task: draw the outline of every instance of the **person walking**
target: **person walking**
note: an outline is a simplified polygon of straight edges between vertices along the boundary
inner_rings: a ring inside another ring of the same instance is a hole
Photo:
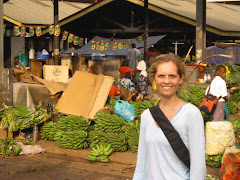
[[[204,180],[206,176],[205,151],[204,121],[200,111],[197,107],[189,103],[183,101],[177,97],[177,92],[184,80],[185,74],[185,67],[181,60],[176,55],[165,54],[156,57],[149,69],[148,72],[149,79],[155,83],[157,90],[160,94],[161,100],[159,104],[144,111],[141,116],[140,134],[139,139],[137,161],[133,180]],[[158,117],[165,122],[167,126],[163,128],[162,124],[157,121]],[[156,116],[156,112],[160,112],[158,116]],[[170,138],[174,135],[173,139]]]
[[[213,114],[213,121],[221,121],[225,120],[225,108],[224,110],[225,103],[227,100],[227,88],[226,83],[224,80],[224,79],[226,75],[226,70],[225,66],[221,65],[218,65],[216,68],[216,76],[213,80],[208,88],[207,87],[206,93],[208,92],[213,95],[218,97],[219,99],[215,110]],[[209,89],[210,87],[210,91]]]
[[[128,63],[129,61],[128,65],[132,70],[136,69],[137,63],[138,65],[137,57],[140,53],[140,49],[139,51],[136,47],[136,44],[134,43],[132,43],[132,49],[128,51],[127,57]]]

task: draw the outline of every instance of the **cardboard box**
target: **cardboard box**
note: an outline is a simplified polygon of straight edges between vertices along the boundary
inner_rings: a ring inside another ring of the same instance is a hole
[[[68,83],[69,79],[69,68],[68,66],[54,65],[44,65],[43,68],[43,75],[45,80],[47,80],[52,81],[52,80],[57,82]]]
[[[70,114],[78,116],[83,116],[86,118],[94,118],[94,116],[100,109],[104,107],[114,80],[114,78],[109,76],[97,75],[85,72],[80,71],[76,71],[73,76],[71,80],[65,89],[63,93],[56,106],[57,110],[65,114]]]
[[[69,69],[73,70],[72,58],[70,57],[62,57],[61,60],[61,65],[64,66],[68,66],[69,68]]]

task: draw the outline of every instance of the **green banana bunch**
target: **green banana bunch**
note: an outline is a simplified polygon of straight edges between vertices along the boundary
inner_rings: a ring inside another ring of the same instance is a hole
[[[67,131],[82,130],[87,131],[90,125],[91,121],[81,116],[67,115],[63,116],[59,117],[59,118],[56,124],[58,130]]]
[[[119,151],[124,152],[122,151],[127,151],[127,141],[126,137],[124,133],[105,132],[101,131],[96,131],[95,130],[96,134],[94,138],[93,144],[103,143],[107,143],[111,144],[113,151]]]
[[[117,100],[114,98],[110,96],[109,95],[106,103],[106,104],[113,108],[114,108],[115,105]]]
[[[154,106],[156,100],[150,100],[152,101],[145,100],[144,101],[134,102],[133,100],[132,104],[134,107],[136,116],[137,115],[141,115],[143,112],[144,111],[149,108],[153,106]]]
[[[87,143],[88,132],[83,130],[76,130],[74,131],[67,131],[62,134],[62,137],[57,139],[56,141],[58,145],[60,148],[73,149],[84,149],[88,148],[88,141]]]
[[[238,109],[238,104],[234,101],[229,101],[231,100],[227,101],[227,107],[230,115],[231,114],[236,114],[237,113],[239,108]]]
[[[197,85],[193,85],[189,87],[189,91],[188,94],[189,100],[187,101],[197,106],[198,107],[204,98],[205,96],[205,90]]]
[[[240,118],[234,118],[236,119],[232,119],[232,121],[231,121],[233,125],[234,131],[236,134],[237,132],[240,128]]]
[[[124,119],[120,117],[116,114],[107,114],[102,112],[98,112],[94,117],[95,125],[95,129],[93,130],[97,131],[112,132],[120,132],[122,131],[122,127],[127,123]]]
[[[17,145],[16,141],[9,137],[5,138],[0,141],[0,150],[4,155],[11,156],[9,155],[14,156],[20,155],[19,154],[21,151],[22,150],[20,146]]]
[[[112,153],[113,149],[112,151],[111,144],[101,143],[99,144],[97,144],[96,147],[92,147],[92,151],[89,154],[87,159],[90,161],[109,162],[108,156]]]
[[[137,153],[138,149],[139,136],[140,128],[140,122],[139,120],[135,120],[131,122],[130,122],[125,126],[124,127],[124,133],[126,136],[128,143],[129,148],[135,153]]]
[[[229,101],[235,101],[237,104],[240,100],[240,91],[237,92],[236,92],[230,97]]]
[[[222,156],[222,154],[216,155],[211,155],[213,156],[209,155],[206,154],[205,156],[206,164],[214,168],[217,168],[221,166]]]
[[[45,140],[49,140],[53,141],[55,140],[56,128],[56,124],[52,121],[49,122],[43,126],[40,132],[41,139]]]

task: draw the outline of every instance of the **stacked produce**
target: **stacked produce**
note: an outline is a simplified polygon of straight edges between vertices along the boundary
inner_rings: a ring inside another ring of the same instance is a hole
[[[236,65],[235,65],[228,66],[229,69],[231,73],[230,72],[227,76],[226,74],[225,80],[229,87],[240,87],[240,66]]]
[[[234,118],[236,119],[232,119],[232,121],[230,122],[232,122],[235,134],[237,133],[237,132],[240,128],[240,118]]]
[[[144,101],[134,102],[132,102],[132,104],[135,110],[135,114],[138,116],[142,114],[143,112],[144,111],[149,108],[153,106],[155,105],[153,104],[157,101],[153,100],[151,101],[145,100]]]
[[[231,101],[227,101],[227,109],[228,107],[229,114],[236,114],[237,113],[239,108],[238,109],[238,105],[237,102],[236,102],[232,100]]]
[[[113,151],[110,144],[102,143],[98,144],[97,143],[96,147],[92,147],[92,151],[90,153],[87,158],[90,161],[94,161],[105,162],[109,162],[108,156],[111,155],[111,154]]]
[[[59,146],[59,147],[63,148],[74,149],[79,149],[88,148],[88,130],[90,126],[91,121],[82,117],[70,115],[66,116],[60,116],[58,121],[55,123],[51,121],[43,126],[42,128],[41,135],[42,139],[47,140],[52,140],[56,141]]]
[[[36,106],[36,112],[32,112],[28,110],[27,106],[23,105],[18,105],[20,106],[11,106],[3,108],[0,111],[0,116],[1,126],[0,128],[4,129],[8,129],[10,131],[15,131],[30,128],[28,127],[33,127],[34,124],[40,124],[45,121],[49,118],[49,116],[46,109],[45,109],[41,106]]]
[[[21,151],[22,150],[20,146],[17,145],[16,141],[9,137],[7,137],[1,140],[0,141],[0,153],[1,151],[4,155],[11,156],[15,156],[19,155],[19,154]]]
[[[205,155],[206,164],[214,168],[217,168],[221,167],[222,155],[223,154],[218,154],[220,155],[215,155],[209,156],[211,155]]]

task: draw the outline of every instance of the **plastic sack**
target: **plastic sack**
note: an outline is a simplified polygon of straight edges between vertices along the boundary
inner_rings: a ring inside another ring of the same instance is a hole
[[[128,122],[129,122],[133,121],[136,117],[135,113],[135,109],[134,109],[133,105],[132,105],[126,101],[121,100],[117,100],[115,105],[114,108],[117,115],[123,118]]]

